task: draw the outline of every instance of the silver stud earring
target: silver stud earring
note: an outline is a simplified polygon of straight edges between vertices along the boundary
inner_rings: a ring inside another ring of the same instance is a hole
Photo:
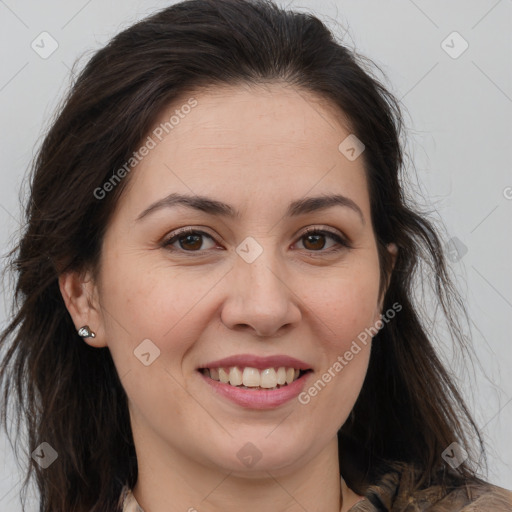
[[[87,325],[82,327],[77,331],[79,336],[83,338],[94,338],[95,336],[95,334]]]

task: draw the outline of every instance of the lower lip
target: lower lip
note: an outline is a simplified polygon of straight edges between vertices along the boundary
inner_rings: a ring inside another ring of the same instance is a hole
[[[242,407],[256,409],[269,409],[277,407],[297,397],[304,388],[306,379],[311,372],[307,372],[290,384],[274,390],[249,390],[233,386],[214,380],[200,372],[200,375],[216,392]]]

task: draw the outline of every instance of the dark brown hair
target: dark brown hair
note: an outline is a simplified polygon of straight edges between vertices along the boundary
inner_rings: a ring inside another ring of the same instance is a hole
[[[130,177],[126,176],[101,200],[94,194],[133,154],[167,106],[189,92],[221,85],[254,84],[279,81],[315,94],[345,112],[353,133],[365,144],[364,159],[371,202],[371,214],[381,262],[381,284],[389,280],[383,310],[398,302],[403,310],[374,337],[367,377],[351,416],[339,431],[340,468],[349,486],[361,493],[386,469],[402,462],[419,468],[419,483],[441,481],[450,473],[463,480],[477,476],[467,460],[454,472],[444,464],[440,453],[455,440],[472,454],[468,437],[476,437],[479,454],[483,453],[480,434],[450,376],[436,355],[414,288],[420,279],[430,281],[455,344],[465,346],[457,321],[461,305],[450,279],[439,238],[431,222],[413,208],[403,192],[404,152],[402,146],[403,117],[399,103],[373,74],[366,60],[338,42],[322,21],[309,14],[286,11],[266,0],[191,0],[175,4],[121,32],[93,56],[76,79],[32,165],[30,197],[25,210],[26,225],[18,245],[9,257],[16,280],[13,316],[0,339],[4,353],[0,370],[0,381],[5,385],[2,412],[6,431],[8,416],[27,423],[29,454],[25,487],[35,472],[42,512],[114,511],[123,484],[133,486],[137,479],[137,466],[126,397],[108,348],[91,348],[78,335],[58,289],[59,273],[98,268],[102,239],[118,199]],[[52,445],[59,457],[48,469],[42,469],[29,455],[42,441]],[[394,270],[390,274],[388,243],[395,242],[400,249]],[[16,403],[12,413],[7,414],[10,398]]]

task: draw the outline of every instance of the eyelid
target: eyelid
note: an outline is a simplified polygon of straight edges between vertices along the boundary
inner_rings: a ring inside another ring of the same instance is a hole
[[[204,234],[212,238],[212,239],[216,237],[213,235],[204,230],[206,228],[191,226],[187,226],[182,228],[178,228],[172,231],[166,238],[168,240],[184,234],[195,233]]]
[[[320,232],[325,233],[336,236],[342,239],[347,243],[350,242],[349,238],[342,232],[336,229],[323,225],[308,227],[303,230],[298,237],[298,238],[302,237],[307,234]]]

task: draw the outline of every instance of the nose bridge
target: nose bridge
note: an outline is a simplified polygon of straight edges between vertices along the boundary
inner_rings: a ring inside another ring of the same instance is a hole
[[[276,308],[278,302],[281,306],[289,299],[288,295],[289,289],[283,285],[283,269],[279,262],[276,252],[272,247],[268,246],[250,263],[242,257],[239,257],[235,264],[236,266],[236,273],[239,277],[243,299],[250,299],[247,303],[257,306],[263,310],[269,308],[271,302]]]
[[[243,275],[241,282],[245,282],[248,286],[249,295],[254,303],[261,301],[264,306],[266,302],[279,300],[281,302],[288,300],[288,290],[283,283],[283,278],[280,274],[279,267],[276,263],[274,258],[267,258],[248,264],[240,263],[241,271]]]
[[[265,294],[265,287],[275,287],[279,284],[282,284],[279,278],[279,273],[283,274],[283,268],[280,263],[278,255],[278,251],[273,242],[273,237],[260,238],[256,239],[248,235],[239,245],[236,249],[237,257],[235,260],[235,273],[239,274],[241,279],[252,282],[258,292],[262,290]]]

